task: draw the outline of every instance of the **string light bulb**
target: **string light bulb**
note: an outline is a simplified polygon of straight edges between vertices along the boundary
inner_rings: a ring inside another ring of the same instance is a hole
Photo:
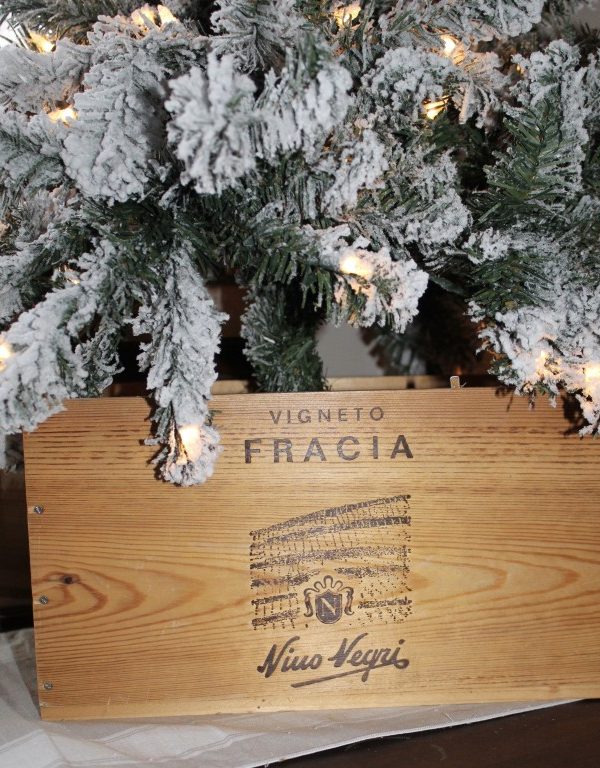
[[[12,347],[9,342],[5,341],[0,336],[0,371],[4,369],[6,365],[6,361],[13,356],[13,351]]]
[[[370,280],[373,275],[373,267],[355,252],[343,256],[340,262],[340,271],[346,274],[357,276],[365,279],[366,280]]]
[[[447,97],[439,100],[433,101],[424,101],[423,106],[424,114],[428,120],[434,120],[438,116],[445,110],[447,103]]]
[[[72,106],[68,107],[54,110],[48,113],[48,118],[54,123],[61,122],[66,125],[77,119],[77,113]]]
[[[203,440],[202,428],[196,424],[190,424],[178,427],[179,437],[185,450],[185,456],[179,456],[177,460],[177,464],[185,464],[189,461],[195,462],[200,456],[202,452]]]
[[[584,371],[585,381],[588,383],[594,383],[600,381],[600,364],[595,363],[585,367]]]
[[[543,378],[546,374],[546,363],[548,359],[548,353],[542,350],[536,359],[536,373],[539,378]]]
[[[79,285],[81,281],[80,280],[75,271],[71,269],[64,265],[59,269],[65,280],[73,285]]]
[[[561,359],[554,354],[544,350],[540,352],[535,361],[536,367],[536,374],[539,379],[554,380],[561,376]]]
[[[458,40],[451,35],[447,34],[441,34],[440,38],[444,45],[443,50],[444,55],[451,58],[454,52],[458,45]]]
[[[43,35],[38,33],[34,31],[30,31],[28,34],[30,40],[38,51],[38,52],[43,53],[50,53],[54,50],[55,44]]]
[[[357,18],[361,11],[361,6],[359,2],[355,2],[346,6],[342,6],[335,9],[333,13],[333,16],[337,26],[341,29],[350,27],[353,21]]]
[[[133,11],[131,15],[131,21],[139,27],[146,29],[156,25],[156,16],[154,11],[150,6],[146,5]]]
[[[439,37],[444,46],[440,52],[440,54],[451,60],[453,64],[458,65],[464,61],[466,54],[465,48],[461,41],[449,34],[441,34]]]
[[[163,5],[158,5],[157,10],[161,25],[165,25],[169,23],[177,22],[177,19],[174,15],[169,8]]]

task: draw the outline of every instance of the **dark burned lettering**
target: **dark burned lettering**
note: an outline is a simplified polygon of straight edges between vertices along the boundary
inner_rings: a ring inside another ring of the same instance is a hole
[[[352,666],[364,668],[361,678],[363,682],[366,682],[372,670],[383,666],[393,666],[401,670],[408,666],[408,659],[399,659],[399,654],[404,641],[400,640],[398,646],[393,650],[389,648],[369,648],[365,650],[357,647],[363,638],[367,637],[368,633],[363,633],[350,641],[344,638],[337,652],[327,660],[333,662],[333,667],[338,668],[348,664]]]
[[[281,439],[277,438],[273,440],[273,459],[274,463],[280,463],[280,455],[284,454],[287,462],[293,462],[292,451],[292,442],[289,438]]]
[[[319,434],[308,437],[299,437],[293,434],[293,426],[315,423],[379,422],[386,416],[382,407],[377,405],[356,407],[280,409],[267,411],[274,425],[290,425],[291,436],[251,438],[245,440],[244,445],[245,464],[271,461],[275,464],[300,462],[307,463],[312,461],[325,462],[331,461],[352,462],[359,459],[378,460],[384,456],[392,460],[403,459],[413,459],[414,455],[404,434],[386,438],[377,434],[356,436],[351,434],[339,435]],[[348,431],[352,431],[352,427],[348,426]]]
[[[245,463],[251,463],[253,454],[260,454],[260,448],[256,447],[256,448],[252,447],[252,443],[261,443],[263,439],[246,439],[245,442]]]
[[[320,670],[321,674],[317,677],[305,677],[291,683],[291,687],[303,687],[350,675],[358,674],[363,683],[367,682],[371,673],[376,669],[391,668],[401,671],[408,667],[409,659],[400,656],[404,640],[400,639],[394,648],[386,647],[381,648],[366,646],[366,639],[369,633],[364,632],[352,639],[344,637],[338,649],[333,655],[326,657],[319,653],[303,653],[297,651],[297,645],[301,638],[297,635],[290,638],[280,647],[276,644],[272,645],[263,663],[257,667],[257,671],[267,679],[278,673],[302,672]]]
[[[395,445],[390,456],[391,459],[394,459],[400,453],[404,454],[409,459],[413,458],[413,454],[409,447],[404,435],[398,435]]]
[[[378,436],[374,434],[372,439],[373,445],[372,454],[374,459],[378,459],[379,457],[379,443]]]
[[[360,407],[318,408],[319,409],[302,408],[295,410],[290,409],[282,410],[269,410],[269,415],[274,425],[279,425],[283,418],[288,425],[299,424],[330,422],[358,422],[367,420],[380,421],[384,416],[384,410],[379,406],[374,406],[370,408]]]
[[[302,670],[317,669],[322,665],[323,658],[320,654],[306,655],[301,656],[295,655],[295,649],[293,643],[301,639],[298,635],[291,638],[279,649],[276,644],[272,646],[264,662],[257,667],[257,671],[262,674],[267,678],[271,677],[276,671],[280,671],[284,673],[291,671],[293,672]]]
[[[308,423],[312,420],[310,412],[308,409],[301,409],[298,413],[298,419],[299,423]]]
[[[326,457],[320,444],[319,439],[315,437],[311,441],[309,445],[304,458],[304,462],[308,462],[314,456],[318,457],[322,461],[327,461]]]
[[[292,463],[296,461],[309,462],[314,459],[324,463],[332,459],[350,463],[360,458],[377,460],[382,456],[387,456],[392,460],[403,459],[413,459],[413,453],[405,436],[401,434],[386,442],[378,435],[360,437],[345,435],[338,438],[328,436],[305,438],[290,438],[286,437],[270,438],[256,438],[246,439],[244,443],[245,463],[249,464],[259,460],[268,460],[272,456],[272,463]]]
[[[351,461],[356,459],[360,455],[360,451],[356,450],[348,453],[345,449],[347,443],[351,443],[358,446],[359,442],[358,439],[352,436],[346,436],[339,439],[337,446],[337,450],[338,456],[342,459],[346,461]]]

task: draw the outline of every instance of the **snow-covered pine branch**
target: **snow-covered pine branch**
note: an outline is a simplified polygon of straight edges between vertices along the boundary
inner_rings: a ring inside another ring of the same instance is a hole
[[[68,187],[57,187],[52,190],[41,189],[22,200],[18,212],[13,211],[18,217],[0,240],[4,254],[0,262],[0,323],[9,321],[18,313],[30,306],[32,302],[40,298],[39,277],[70,257],[78,257],[80,253],[71,253],[68,238],[68,228],[77,208],[77,198]]]
[[[220,327],[227,316],[217,311],[194,264],[194,253],[189,244],[184,242],[173,248],[161,267],[156,286],[149,299],[141,307],[133,322],[133,330],[137,335],[150,334],[152,340],[140,344],[139,369],[148,371],[147,386],[152,393],[157,406],[154,416],[154,436],[148,443],[161,446],[156,460],[160,474],[164,479],[185,486],[204,482],[211,475],[220,449],[218,432],[210,425],[209,401],[212,385],[216,379],[215,358],[220,342]]]
[[[58,186],[64,178],[64,169],[60,157],[64,127],[61,123],[52,123],[46,114],[36,115],[30,118],[16,111],[8,110],[0,110],[0,182],[4,190],[14,195],[30,194],[40,189]]]
[[[479,336],[496,357],[496,369],[503,381],[528,394],[543,389],[555,395],[560,385],[577,395],[589,426],[583,432],[598,429],[600,413],[600,369],[592,362],[600,360],[600,291],[592,270],[595,257],[584,243],[589,224],[599,214],[600,202],[583,193],[582,172],[589,135],[586,127],[592,106],[593,90],[585,87],[586,80],[593,80],[595,61],[587,67],[580,66],[579,50],[561,41],[551,43],[543,53],[533,53],[529,59],[517,58],[526,78],[514,88],[519,104],[507,108],[515,143],[489,173],[490,191],[489,210],[482,220],[495,226],[468,237],[467,249],[479,287],[469,309],[475,322],[481,323]]]
[[[163,161],[164,127],[166,120],[163,104],[168,79],[194,63],[195,58],[193,35],[177,22],[158,27],[150,18],[145,25],[136,24],[131,18],[118,17],[98,22],[88,37],[92,47],[91,66],[83,78],[83,90],[74,96],[74,106],[77,116],[66,137],[62,157],[67,172],[85,196],[112,202],[143,198],[152,186],[160,183],[169,170]]]
[[[243,322],[246,353],[260,386],[266,389],[322,388],[324,381],[314,335],[323,318],[385,328],[403,348],[406,328],[421,307],[430,311],[441,294],[452,318],[462,317],[467,304],[503,378],[522,391],[554,391],[561,382],[578,395],[591,428],[597,426],[600,372],[597,245],[600,238],[600,78],[597,65],[597,40],[571,22],[574,4],[536,0],[405,0],[394,2],[295,0],[220,0],[211,5],[184,0],[154,6],[131,0],[0,0],[1,14],[10,14],[22,45],[0,50],[0,397],[0,430],[31,428],[57,409],[67,396],[98,394],[120,368],[118,349],[125,322],[147,335],[140,359],[157,402],[155,440],[160,447],[159,470],[165,479],[184,484],[203,482],[210,473],[219,447],[208,409],[221,317],[208,298],[203,277],[232,276],[249,291],[250,303]],[[581,40],[581,48],[548,37],[563,19],[568,40]],[[427,325],[424,317],[410,328],[410,345]],[[531,55],[511,59],[515,47]]]
[[[315,230],[305,227],[306,234],[319,239],[322,263],[336,271],[335,297],[336,301],[332,308],[331,318],[335,323],[345,322],[364,327],[388,325],[401,334],[417,312],[418,302],[426,288],[428,277],[410,257],[394,262],[386,246],[374,252],[367,238],[361,237],[352,240],[350,228],[345,224],[326,230]]]
[[[9,433],[33,429],[54,413],[62,410],[64,400],[92,393],[96,394],[109,383],[117,366],[116,349],[117,338],[110,346],[111,324],[106,321],[94,329],[93,324],[99,317],[124,323],[134,301],[142,295],[133,281],[124,279],[123,260],[128,257],[105,238],[99,241],[91,252],[83,254],[74,266],[72,278],[50,292],[32,308],[23,312],[0,338],[10,353],[2,362],[0,373],[0,432]],[[90,357],[87,350],[89,343],[96,343],[96,352],[101,352],[104,359]],[[90,374],[101,370],[101,385],[91,380]]]
[[[49,54],[15,46],[0,47],[0,71],[2,75],[0,82],[0,101],[18,111],[36,113],[44,104],[49,110],[55,108],[59,103],[70,101],[74,92],[79,88],[82,75],[88,66],[92,50],[91,46],[78,45],[66,40],[57,43],[53,52]]]
[[[240,179],[256,169],[261,160],[273,165],[282,154],[301,150],[307,158],[316,158],[332,128],[342,120],[350,104],[349,90],[351,83],[350,75],[341,65],[329,58],[323,48],[307,37],[299,49],[306,49],[304,58],[293,50],[289,51],[285,66],[278,76],[272,69],[266,74],[264,88],[259,97],[253,98],[255,87],[249,77],[237,69],[235,58],[229,54],[220,58],[213,52],[209,54],[206,71],[197,68],[171,83],[172,95],[165,105],[173,116],[169,126],[169,138],[185,168],[182,178],[183,183],[192,183],[198,193],[221,193],[224,189],[238,185]]]
[[[308,27],[306,20],[296,9],[296,0],[226,0],[218,0],[216,8],[211,17],[211,26],[216,36],[211,41],[213,51],[220,56],[227,54],[235,57],[237,68],[241,71],[251,72],[259,68],[266,69],[280,65],[285,56],[285,52],[293,48],[296,44],[298,33],[304,28]]]
[[[540,21],[545,0],[442,0],[432,3],[427,0],[412,0],[408,3],[403,0],[398,0],[386,21],[386,27],[394,31],[394,26],[402,16],[408,16],[411,23],[445,30],[465,42],[512,37],[528,32],[532,26]]]

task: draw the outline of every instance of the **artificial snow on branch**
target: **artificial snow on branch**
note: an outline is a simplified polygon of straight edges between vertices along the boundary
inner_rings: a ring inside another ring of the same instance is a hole
[[[121,17],[97,23],[88,38],[93,49],[90,67],[83,78],[81,91],[74,95],[73,103],[77,117],[66,136],[62,156],[67,172],[85,196],[121,202],[134,198],[143,199],[151,185],[159,183],[167,175],[167,168],[161,161],[166,115],[163,107],[167,79],[177,74],[181,68],[194,62],[194,56],[191,50],[191,37],[181,25],[173,22],[161,27],[154,23],[152,16],[146,16],[147,24],[140,25],[130,18]]]
[[[169,127],[169,140],[177,147],[176,153],[185,166],[182,183],[193,183],[197,193],[219,193],[225,189],[239,184],[239,180],[255,169],[261,160],[273,165],[282,154],[300,150],[309,157],[321,148],[330,130],[343,119],[350,102],[347,92],[351,84],[350,75],[339,64],[325,59],[319,66],[313,61],[310,69],[302,58],[290,52],[286,65],[278,76],[271,69],[265,76],[264,88],[258,100],[254,98],[255,87],[251,79],[237,68],[236,59],[230,55],[219,57],[213,52],[208,55],[206,70],[195,69],[172,83],[172,95],[166,105],[173,117]],[[324,53],[307,38],[304,44],[314,57]]]
[[[215,356],[219,348],[221,325],[228,317],[217,310],[194,266],[193,253],[189,244],[184,242],[172,248],[169,259],[161,265],[155,287],[148,301],[141,306],[133,322],[133,330],[137,335],[150,334],[151,341],[141,343],[140,370],[148,370],[147,385],[157,404],[154,420],[155,432],[149,443],[160,446],[156,461],[159,473],[163,478],[184,486],[203,482],[212,475],[215,461],[220,451],[218,433],[210,424],[209,402],[212,385],[216,379]]]
[[[480,324],[480,337],[495,356],[495,370],[503,381],[530,395],[540,389],[556,395],[560,385],[577,396],[589,425],[584,432],[597,430],[600,415],[596,361],[600,360],[600,295],[594,269],[598,259],[595,250],[588,251],[589,222],[598,216],[600,204],[584,193],[582,179],[589,135],[586,125],[593,105],[593,89],[585,89],[586,79],[595,82],[595,61],[582,68],[578,50],[561,41],[550,44],[544,53],[533,53],[529,60],[518,57],[519,66],[529,76],[514,88],[519,104],[507,107],[514,144],[490,171],[489,208],[481,219],[496,226],[470,236],[466,246],[478,289],[469,309],[474,320]]]
[[[329,230],[313,233],[321,240],[322,263],[338,272],[335,288],[335,303],[332,308],[332,318],[336,324],[346,320],[352,324],[365,327],[388,325],[401,334],[417,312],[418,302],[427,285],[428,277],[426,273],[418,269],[416,263],[410,258],[400,261],[393,261],[387,248],[376,251],[369,250],[371,244],[366,238],[360,237],[349,243],[350,230],[348,226],[342,225]]]
[[[347,2],[340,0],[175,0],[157,5],[121,0],[0,0],[0,15],[13,25],[17,43],[0,49],[0,436],[37,426],[71,397],[99,395],[121,368],[119,348],[132,326],[141,343],[140,362],[156,405],[153,434],[160,477],[179,484],[202,483],[210,476],[219,448],[208,406],[222,319],[207,293],[206,282],[226,278],[247,289],[242,334],[256,387],[268,391],[320,389],[326,385],[315,338],[322,322],[349,322],[387,337],[380,348],[430,361],[436,337],[461,339],[473,357],[478,333],[497,376],[528,396],[565,388],[578,398],[590,432],[598,429],[599,392],[600,90],[597,37],[574,19],[575,5],[558,0]],[[438,370],[469,358],[457,345],[438,356]]]
[[[219,58],[212,52],[207,59],[206,69],[195,68],[171,83],[171,95],[165,106],[173,116],[168,128],[169,139],[176,148],[177,157],[185,164],[181,179],[184,184],[192,183],[197,192],[219,194],[225,189],[236,184],[238,180],[255,169],[257,160],[251,136],[251,126],[257,118],[253,113],[255,86],[248,76],[236,70],[234,56],[228,55]]]

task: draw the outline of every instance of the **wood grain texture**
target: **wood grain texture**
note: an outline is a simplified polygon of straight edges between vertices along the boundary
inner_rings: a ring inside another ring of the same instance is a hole
[[[382,390],[425,389],[442,388],[448,385],[448,378],[434,375],[388,376],[383,376],[376,377],[361,376],[357,377],[336,377],[327,379],[326,386],[332,391]],[[244,379],[225,379],[216,381],[212,389],[212,395],[247,394],[251,392],[251,385],[249,381]],[[146,391],[145,381],[136,382],[123,382],[115,383],[104,391],[103,397],[144,396]],[[486,385],[478,382],[493,379],[488,376],[470,376],[468,380],[477,385]]]
[[[221,395],[212,400],[224,448],[214,476],[205,486],[184,490],[156,480],[148,464],[153,450],[141,444],[148,431],[148,406],[141,397],[74,401],[26,439],[27,496],[41,714],[45,719],[117,717],[599,696],[600,692],[600,441],[571,434],[561,403],[555,410],[541,399],[531,412],[526,401],[486,389],[330,392],[317,394]],[[44,504],[44,515],[32,514],[35,504]]]

